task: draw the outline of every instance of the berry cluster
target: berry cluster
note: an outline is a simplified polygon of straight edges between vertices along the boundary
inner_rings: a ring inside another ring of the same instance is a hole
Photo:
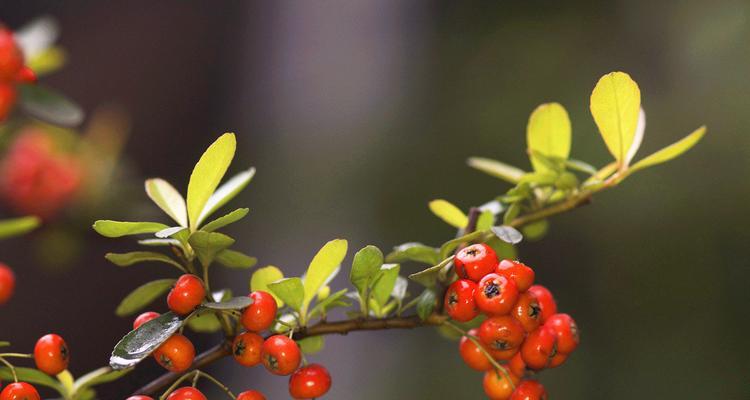
[[[53,334],[48,334],[39,338],[36,344],[32,355],[18,354],[10,354],[6,356],[25,357],[33,357],[37,369],[49,375],[54,376],[66,370],[68,366],[70,356],[68,348],[64,340],[59,335]],[[7,385],[0,393],[0,400],[40,400],[40,395],[34,386],[26,382],[21,382],[17,381]]]
[[[16,102],[17,96],[16,84],[21,83],[32,83],[36,82],[36,75],[29,67],[25,66],[23,54],[16,42],[12,31],[8,29],[4,26],[0,25],[0,122],[6,119],[12,110]]]
[[[556,302],[549,290],[540,285],[534,285],[535,274],[533,269],[517,261],[499,260],[494,250],[486,244],[475,244],[462,249],[455,255],[454,266],[459,279],[450,285],[445,295],[444,308],[452,319],[461,322],[473,321],[482,314],[486,317],[478,327],[467,332],[460,341],[459,350],[461,357],[470,368],[485,372],[483,383],[485,392],[491,400],[526,400],[547,399],[546,391],[538,381],[529,379],[521,381],[528,375],[546,368],[553,368],[562,365],[579,344],[578,330],[574,320],[568,314],[558,314]]]
[[[327,370],[321,365],[312,364],[301,367],[302,359],[301,350],[294,340],[284,335],[272,335],[265,339],[259,334],[269,329],[276,320],[277,308],[276,300],[266,291],[254,291],[249,296],[254,302],[242,311],[239,321],[246,330],[234,338],[232,345],[232,354],[237,363],[246,367],[251,367],[261,364],[271,373],[277,375],[291,375],[289,381],[289,392],[294,399],[311,399],[319,397],[327,393],[331,385],[331,379]],[[206,290],[201,280],[196,275],[186,274],[179,278],[167,297],[167,303],[171,311],[181,315],[188,315],[200,305],[206,296]],[[193,363],[196,351],[190,340],[180,333],[176,333],[162,344],[153,354],[156,361],[167,370],[178,373],[186,371]],[[197,388],[185,387],[174,391],[168,396],[169,400],[205,400],[206,398]],[[147,312],[138,316],[133,323],[134,330],[160,315],[155,312]],[[264,396],[258,391],[250,390],[237,395],[237,400],[265,400]],[[150,396],[133,396],[127,400],[150,400]]]

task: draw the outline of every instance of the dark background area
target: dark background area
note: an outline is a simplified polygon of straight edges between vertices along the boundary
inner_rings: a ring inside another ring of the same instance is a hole
[[[551,231],[544,240],[519,246],[520,258],[536,268],[539,281],[552,289],[562,310],[574,315],[582,331],[582,346],[564,367],[539,375],[554,399],[702,398],[749,399],[750,352],[746,343],[749,269],[747,263],[750,136],[746,135],[750,61],[750,4],[744,1],[484,2],[386,1],[258,2],[9,1],[0,3],[0,19],[15,29],[43,13],[58,18],[70,63],[44,81],[74,98],[88,110],[110,102],[121,106],[131,115],[132,129],[125,151],[138,177],[162,176],[184,190],[191,168],[205,147],[225,130],[238,133],[239,150],[231,171],[257,166],[258,176],[232,204],[251,207],[251,216],[227,231],[238,239],[238,248],[293,275],[302,273],[319,246],[336,236],[349,239],[350,254],[370,242],[384,249],[411,240],[437,245],[455,234],[426,210],[429,199],[447,198],[467,209],[507,190],[505,184],[465,167],[467,156],[488,156],[526,168],[525,127],[529,113],[541,102],[559,101],[569,110],[573,126],[573,157],[604,166],[609,157],[588,111],[588,97],[599,76],[614,70],[628,71],[640,85],[648,122],[641,157],[706,124],[710,132],[701,144],[678,161],[639,173],[619,187],[596,197],[594,204],[553,219]],[[104,261],[104,252],[135,249],[131,240],[104,240],[89,232],[80,261],[64,272],[38,267],[33,260],[32,235],[0,243],[3,260],[15,268],[19,282],[15,299],[0,310],[0,338],[11,340],[17,349],[30,349],[37,337],[52,330],[66,337],[72,351],[71,371],[77,375],[106,364],[113,344],[129,329],[132,321],[115,317],[112,309],[132,288],[152,278],[171,276],[169,268],[147,265],[120,269]],[[430,329],[357,334],[328,338],[326,350],[310,359],[328,365],[335,380],[329,399],[421,399],[482,398],[481,376],[464,367],[453,344]],[[212,369],[235,389],[258,388],[271,399],[286,398],[286,378],[272,377],[261,369],[244,370],[226,360]],[[150,360],[135,373],[100,390],[101,399],[119,399],[161,372]],[[123,218],[148,204],[139,182],[126,184],[138,203],[96,218]],[[250,276],[228,271],[218,279],[238,292],[246,291]],[[206,348],[216,338],[195,335],[197,348]],[[334,282],[333,289],[345,287],[344,273]],[[82,221],[80,230],[85,232],[92,221]]]

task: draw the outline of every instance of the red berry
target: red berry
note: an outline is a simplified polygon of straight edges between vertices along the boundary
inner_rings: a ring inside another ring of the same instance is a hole
[[[169,293],[167,298],[167,302],[170,309],[177,314],[182,315],[186,315],[193,311],[204,299],[206,292],[202,282],[197,276],[190,274],[183,274],[177,281],[172,289]]]
[[[562,313],[560,314],[556,314],[550,317],[544,324],[554,331],[557,336],[557,351],[561,353],[568,354],[572,353],[577,347],[579,343],[579,333],[577,325],[571,316],[567,314]]]
[[[34,358],[37,369],[50,375],[56,375],[68,368],[67,367],[69,362],[69,352],[66,343],[59,335],[53,334],[48,334],[38,339],[34,349]]]
[[[250,367],[257,365],[261,363],[261,350],[264,340],[260,335],[252,332],[245,332],[236,337],[233,342],[233,356],[236,361],[243,366]]]
[[[527,370],[526,363],[524,362],[520,352],[517,352],[509,361],[507,365],[510,370],[514,375],[518,377],[522,377],[526,374]]]
[[[23,83],[37,83],[37,77],[34,71],[30,68],[24,65],[18,72],[15,78],[16,81]]]
[[[516,388],[511,396],[510,400],[547,400],[547,394],[544,388],[538,381],[534,380],[527,380],[520,383]]]
[[[6,303],[12,296],[14,291],[15,285],[15,276],[13,272],[6,264],[0,263],[0,305]]]
[[[519,379],[511,373],[504,365],[502,370],[490,370],[485,373],[483,381],[483,387],[485,392],[489,399],[494,400],[508,400],[512,394],[516,383],[518,383]]]
[[[191,387],[183,387],[172,392],[167,398],[167,400],[208,400],[198,389]]]
[[[549,363],[548,368],[555,368],[563,364],[567,359],[569,354],[558,352],[550,359]]]
[[[312,399],[323,396],[331,388],[331,378],[326,368],[318,364],[311,364],[298,370],[290,377],[289,384],[289,391],[291,396],[296,399]]]
[[[460,279],[450,285],[445,295],[444,304],[444,308],[449,316],[453,319],[460,322],[466,322],[471,320],[477,316],[479,312],[475,300],[475,295],[477,288],[477,284],[471,280],[465,279]]]
[[[498,359],[509,359],[513,357],[524,340],[525,332],[522,325],[512,317],[508,316],[501,316],[497,317],[492,317],[484,321],[479,328],[479,336],[483,343],[486,344],[493,356]]]
[[[557,306],[553,296],[549,290],[545,287],[541,285],[533,285],[527,290],[531,293],[537,298],[537,301],[541,310],[541,322],[544,323],[553,315],[557,313]]]
[[[277,306],[276,302],[272,295],[264,291],[255,291],[248,296],[253,299],[253,303],[243,311],[241,321],[244,327],[249,331],[260,332],[268,329],[276,318]]]
[[[455,270],[459,277],[472,280],[476,282],[480,280],[486,275],[494,271],[497,266],[498,260],[495,251],[489,246],[483,243],[468,246],[462,249],[457,253],[454,260]]]
[[[129,397],[125,400],[154,400],[152,397],[143,395],[137,395]]]
[[[0,29],[0,81],[7,82],[12,81],[16,76],[24,64],[23,55],[16,43],[12,31],[3,26]]]
[[[556,354],[556,333],[547,327],[543,326],[528,335],[521,348],[521,356],[529,369],[539,370],[547,367],[551,358]]]
[[[253,390],[249,390],[244,392],[243,392],[238,395],[236,400],[266,400],[265,396],[261,393],[259,391]]]
[[[507,277],[515,282],[518,288],[518,290],[522,292],[527,290],[533,284],[535,277],[535,273],[533,269],[520,262],[504,259],[497,265],[496,273]]]
[[[182,372],[186,370],[192,365],[195,355],[195,350],[191,341],[181,334],[176,333],[164,342],[153,354],[154,358],[161,366],[170,371],[175,372]]]
[[[160,314],[152,311],[148,311],[150,312],[145,312],[141,314],[134,320],[133,325],[133,330],[137,329],[142,325],[147,322],[152,320],[160,316]]]
[[[12,383],[6,386],[0,393],[0,400],[40,400],[40,396],[36,389],[31,385],[27,383],[23,382],[18,382],[16,383]]]
[[[295,341],[284,335],[274,335],[265,340],[262,347],[262,361],[265,367],[272,373],[278,375],[288,375],[295,371],[300,364],[301,356],[300,350]]]
[[[532,332],[541,324],[541,309],[535,296],[530,292],[524,292],[519,297],[512,310],[512,314],[523,326],[526,332]]]
[[[508,314],[516,302],[519,294],[515,282],[503,276],[497,274],[491,273],[482,278],[478,285],[475,295],[476,304],[479,309],[484,312],[491,315],[503,315]]]
[[[475,370],[480,371],[486,371],[492,369],[492,364],[487,356],[475,342],[466,336],[463,335],[459,343],[459,353],[466,365]],[[470,336],[478,337],[478,329],[473,329],[467,332]]]
[[[13,109],[16,103],[17,97],[17,93],[15,87],[10,84],[6,83],[0,82],[0,122],[4,121],[9,115]]]

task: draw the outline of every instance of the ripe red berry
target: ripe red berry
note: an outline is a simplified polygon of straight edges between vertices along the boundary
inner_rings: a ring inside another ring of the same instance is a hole
[[[191,387],[183,387],[172,392],[167,398],[167,400],[208,400],[198,389]]]
[[[548,368],[555,368],[561,365],[567,361],[568,355],[567,353],[562,353],[558,351],[552,357],[549,362]]]
[[[504,315],[509,313],[518,299],[519,292],[514,281],[498,274],[491,273],[482,278],[478,285],[475,295],[475,300],[478,308],[485,313],[492,315]]]
[[[331,388],[331,378],[326,368],[318,364],[311,364],[297,370],[290,378],[289,383],[289,391],[291,396],[296,399],[312,399],[323,396]]]
[[[15,78],[15,80],[21,83],[37,83],[37,78],[36,73],[30,68],[24,65],[18,72]]]
[[[512,394],[516,383],[518,383],[519,378],[510,373],[506,366],[502,366],[503,370],[491,370],[486,372],[483,379],[483,387],[486,395],[492,400],[508,400]]]
[[[50,375],[56,375],[68,368],[67,367],[69,362],[69,352],[65,341],[59,336],[55,334],[48,334],[38,339],[34,349],[34,358],[37,369]]]
[[[486,275],[494,271],[497,266],[498,262],[497,256],[494,250],[489,246],[483,243],[468,246],[462,249],[456,254],[454,261],[455,270],[459,277],[472,280],[476,282],[480,280]]]
[[[186,370],[192,365],[195,355],[195,350],[191,341],[181,334],[176,333],[162,344],[153,354],[154,358],[161,366],[170,371],[175,372],[182,372]]]
[[[541,309],[535,296],[530,292],[523,292],[519,297],[513,308],[511,315],[517,319],[523,326],[526,332],[532,332],[541,324]]]
[[[170,309],[177,314],[182,315],[190,314],[204,299],[206,292],[202,282],[197,276],[190,274],[183,274],[177,281],[172,289],[169,293],[167,298],[167,302]]]
[[[447,314],[453,319],[460,322],[466,322],[475,318],[479,313],[475,300],[475,295],[477,288],[477,284],[471,280],[465,279],[460,279],[451,284],[446,292],[444,302],[444,308]]]
[[[527,370],[526,364],[523,360],[521,353],[517,352],[509,361],[507,365],[511,372],[516,376],[522,378],[526,374]]]
[[[533,284],[535,277],[535,273],[533,269],[518,261],[515,261],[504,259],[497,265],[496,273],[507,277],[515,282],[518,288],[518,290],[522,292],[527,290]]]
[[[260,335],[252,332],[245,332],[236,337],[233,342],[233,356],[236,361],[243,366],[250,367],[257,365],[261,362],[261,350],[264,340]]]
[[[295,341],[284,335],[274,335],[265,340],[262,347],[262,361],[265,367],[272,373],[278,375],[288,375],[295,371],[300,364],[301,356],[300,350]]]
[[[487,356],[475,342],[466,336],[463,335],[459,343],[459,353],[466,365],[475,370],[480,371],[486,371],[492,369],[492,364]],[[478,337],[478,329],[473,329],[467,332],[470,336]]]
[[[15,41],[12,31],[3,26],[0,26],[0,81],[7,82],[11,81],[17,76],[18,72],[23,66],[24,62],[22,53]]]
[[[17,97],[17,93],[15,87],[11,84],[0,82],[0,122],[4,121],[9,115],[13,109],[16,103]]]
[[[544,323],[553,315],[557,313],[557,306],[553,296],[549,290],[545,287],[541,285],[533,285],[527,290],[531,293],[537,298],[537,301],[541,310],[541,322]]]
[[[261,393],[259,391],[253,390],[249,390],[243,392],[238,395],[236,400],[266,400],[265,396]]]
[[[152,397],[143,395],[134,395],[136,396],[131,396],[126,399],[127,400],[154,400]]]
[[[160,314],[152,311],[148,311],[150,312],[145,312],[141,314],[134,320],[133,325],[133,330],[137,329],[142,325],[147,322],[152,320],[160,316]]]
[[[494,358],[501,359],[509,359],[514,356],[523,341],[526,334],[521,324],[513,318],[509,316],[490,317],[482,323],[479,328],[479,336],[481,340],[487,346]]]
[[[18,382],[16,383],[12,383],[6,386],[0,393],[0,400],[40,400],[40,396],[36,389],[31,385],[27,383],[23,382]]]
[[[546,326],[542,326],[528,335],[521,348],[521,356],[529,369],[539,370],[547,367],[551,358],[556,354],[556,334]]]
[[[511,396],[510,400],[547,400],[547,394],[544,388],[538,381],[534,380],[527,380],[520,383],[516,388]]]
[[[553,330],[557,336],[557,351],[561,353],[568,354],[572,353],[577,347],[579,343],[579,333],[577,325],[571,316],[567,314],[562,313],[560,314],[556,314],[550,317],[544,324]]]
[[[14,291],[15,285],[15,276],[13,272],[6,264],[0,263],[0,305],[6,303],[12,296]]]
[[[264,291],[255,291],[248,296],[253,299],[253,303],[243,311],[241,321],[244,327],[249,331],[260,332],[268,329],[276,318],[277,306],[276,302],[272,295]]]

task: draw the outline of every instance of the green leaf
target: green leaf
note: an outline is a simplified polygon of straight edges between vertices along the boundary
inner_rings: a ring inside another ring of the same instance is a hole
[[[148,233],[155,233],[170,227],[161,223],[149,222],[126,222],[107,220],[99,220],[94,223],[93,228],[96,232],[105,237],[114,238],[130,235],[134,235]]]
[[[35,385],[39,385],[51,388],[63,395],[64,387],[59,382],[48,375],[38,370],[30,368],[20,367],[14,367],[19,381],[30,383]],[[13,380],[13,376],[9,368],[3,366],[0,370],[0,379],[4,382],[8,382]]]
[[[513,184],[517,184],[525,173],[523,170],[496,160],[478,157],[472,157],[467,160],[467,164],[471,167],[492,176],[506,181]]]
[[[201,215],[209,199],[216,189],[227,170],[234,156],[236,148],[236,139],[234,133],[225,133],[214,142],[203,154],[195,166],[191,174],[187,194],[187,207],[189,223],[191,231],[195,231],[199,225]]]
[[[141,251],[134,251],[136,252],[122,253],[106,253],[105,258],[116,265],[123,267],[132,265],[137,263],[151,261],[164,263],[172,265],[183,271],[184,271],[183,267],[177,262],[165,254],[155,252]]]
[[[491,231],[501,240],[507,243],[516,244],[522,241],[523,235],[516,229],[511,226],[505,225],[500,226],[492,227]]]
[[[462,229],[466,227],[468,223],[468,217],[457,207],[448,201],[441,199],[430,201],[429,206],[430,210],[437,216],[444,221],[455,228]]]
[[[110,366],[115,370],[120,370],[131,367],[137,364],[147,357],[175,333],[180,329],[183,323],[179,316],[170,311],[154,319],[143,324],[137,329],[132,331],[123,337],[116,345],[113,350],[110,360]]]
[[[376,246],[368,245],[356,253],[354,257],[350,274],[350,281],[357,289],[361,296],[369,286],[371,281],[378,272],[383,264],[383,254]]]
[[[240,252],[228,249],[226,249],[221,251],[216,255],[215,260],[219,263],[226,267],[230,268],[241,269],[245,269],[253,267],[257,262],[257,258],[248,256]]]
[[[323,350],[325,341],[323,336],[319,335],[315,336],[307,337],[297,342],[302,352],[309,355],[315,354]]]
[[[0,341],[0,348],[3,347],[7,347],[11,345],[11,343],[7,341]]]
[[[444,260],[446,258],[460,245],[463,243],[471,242],[484,236],[487,233],[484,231],[475,231],[465,235],[448,241],[443,244],[440,249],[440,258]]]
[[[402,276],[398,276],[395,283],[394,287],[390,295],[399,302],[400,302],[407,296],[408,280]]]
[[[282,271],[278,268],[274,266],[266,266],[255,271],[252,275],[250,283],[250,291],[261,291],[270,292],[276,300],[278,307],[281,308],[284,304],[282,300],[271,291],[270,291],[267,284],[283,279],[284,276]]]
[[[212,232],[224,227],[225,226],[238,221],[245,217],[248,214],[249,210],[248,208],[240,208],[229,213],[208,223],[200,229],[207,232]]]
[[[320,288],[339,267],[347,253],[348,241],[341,239],[336,239],[326,243],[318,252],[313,259],[310,264],[305,275],[304,286],[304,296],[303,307],[305,310]]]
[[[20,94],[19,99],[20,106],[25,112],[38,119],[57,125],[65,127],[74,127],[80,124],[84,118],[84,112],[79,106],[61,94],[49,88],[39,84],[22,84],[18,86]]]
[[[435,292],[431,289],[425,289],[419,297],[417,303],[416,308],[418,316],[423,320],[427,319],[432,313],[434,309],[436,304],[437,296]]]
[[[602,77],[598,82],[591,95],[590,102],[590,109],[597,126],[610,152],[618,162],[623,163],[627,154],[634,142],[639,115],[641,97],[639,88],[629,75],[623,72],[612,72]]]
[[[175,227],[169,227],[160,231],[155,233],[155,236],[158,238],[164,239],[172,237],[177,237],[176,235],[186,230],[187,228],[181,226],[177,226]]]
[[[251,168],[238,174],[231,178],[219,187],[209,198],[198,219],[198,227],[202,224],[204,220],[219,208],[228,202],[247,186],[255,174],[255,168]]]
[[[530,241],[540,240],[547,232],[549,228],[549,224],[548,220],[539,220],[526,225],[522,227],[523,237]]]
[[[188,241],[194,250],[202,265],[207,266],[211,264],[219,252],[225,250],[235,243],[235,240],[228,236],[217,232],[212,232],[196,231],[191,234]]]
[[[537,152],[549,157],[558,157],[562,159],[567,159],[570,153],[571,141],[571,126],[568,114],[564,107],[558,103],[547,103],[539,106],[533,111],[529,119],[527,127],[527,142],[529,151],[531,155],[531,162],[535,170],[541,172],[549,171],[549,168],[535,156],[533,152]]]
[[[239,297],[235,297],[225,301],[217,302],[207,302],[201,305],[201,307],[216,310],[241,310],[248,307],[254,303],[251,297],[245,296],[241,296]]]
[[[684,138],[652,154],[637,162],[628,170],[628,174],[632,174],[632,173],[642,169],[666,162],[675,158],[686,152],[702,139],[706,132],[706,127],[702,126]]]
[[[75,380],[73,387],[73,392],[78,400],[78,395],[87,388],[111,382],[118,379],[132,371],[132,369],[125,369],[117,371],[112,370],[110,367],[101,367],[82,376]]]
[[[495,214],[492,213],[492,211],[482,211],[482,212],[477,219],[477,231],[485,231],[493,227],[491,226],[495,224]]]
[[[583,161],[574,159],[569,159],[565,161],[565,165],[572,170],[582,172],[590,175],[594,175],[597,173],[597,169],[591,165]]]
[[[154,246],[152,247],[161,246],[175,246],[179,247],[181,244],[179,240],[168,238],[170,239],[147,239],[139,240],[138,243],[145,246]]]
[[[409,275],[409,279],[410,279],[424,286],[429,288],[434,287],[436,283],[441,270],[447,266],[453,260],[453,256],[452,256],[445,259],[438,264],[413,274]]]
[[[0,221],[0,240],[16,236],[22,235],[35,229],[40,225],[41,221],[38,217],[31,216],[9,219]]]
[[[214,312],[207,310],[199,310],[188,320],[187,325],[192,331],[199,333],[213,333],[221,330],[221,323]]]
[[[168,182],[160,178],[153,178],[145,181],[145,189],[147,194],[156,205],[158,206],[182,227],[188,227],[186,204],[184,199],[180,193]]]
[[[395,247],[392,252],[387,255],[386,260],[387,262],[400,263],[411,261],[432,265],[439,263],[439,250],[433,247],[427,246],[423,244],[415,242],[408,242]]]
[[[503,219],[503,223],[507,225],[512,223],[515,218],[520,214],[521,210],[521,204],[519,203],[514,203],[509,206],[504,215]]]
[[[327,297],[323,300],[317,303],[313,308],[310,313],[310,318],[314,317],[318,315],[323,315],[333,308],[338,307],[346,307],[351,304],[343,300],[347,293],[347,289],[343,289]]]
[[[301,279],[297,277],[290,278],[285,278],[269,284],[267,286],[270,291],[295,311],[300,311],[302,307],[305,296],[305,289]]]
[[[134,314],[151,303],[155,300],[160,297],[174,285],[176,279],[162,279],[149,282],[140,286],[134,290],[123,299],[115,311],[116,315],[122,317]]]
[[[400,264],[384,264],[380,269],[380,273],[374,283],[371,292],[372,297],[380,306],[384,306],[390,297],[394,287],[400,271]]]

